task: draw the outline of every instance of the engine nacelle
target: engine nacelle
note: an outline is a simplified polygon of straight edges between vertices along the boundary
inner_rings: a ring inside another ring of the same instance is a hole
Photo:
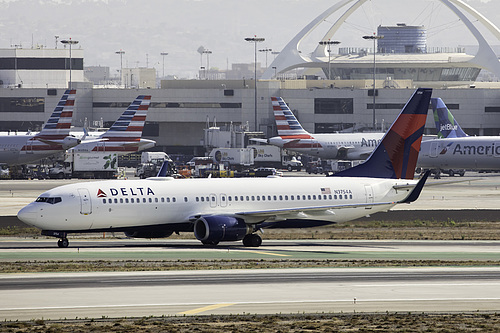
[[[216,244],[221,241],[235,241],[242,240],[249,231],[249,228],[243,220],[238,218],[226,216],[204,216],[195,221],[194,228],[194,233],[196,238],[205,244]]]

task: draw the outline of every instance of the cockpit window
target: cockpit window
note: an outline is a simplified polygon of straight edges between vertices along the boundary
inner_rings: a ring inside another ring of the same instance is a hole
[[[60,197],[38,197],[36,200],[36,202],[40,202],[52,204],[56,204],[62,201],[62,198]]]

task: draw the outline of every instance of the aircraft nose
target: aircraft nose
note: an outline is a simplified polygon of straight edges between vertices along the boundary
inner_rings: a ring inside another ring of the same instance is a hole
[[[37,213],[36,208],[29,204],[20,210],[17,215],[18,219],[27,224],[31,226],[36,226],[37,217]]]

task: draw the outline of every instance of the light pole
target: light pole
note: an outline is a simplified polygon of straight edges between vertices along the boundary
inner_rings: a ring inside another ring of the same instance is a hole
[[[254,43],[254,118],[255,123],[254,128],[255,132],[257,132],[258,125],[257,122],[257,43],[265,41],[265,38],[258,37],[254,36],[254,37],[245,38],[245,42],[246,41],[253,43]]]
[[[61,43],[70,45],[69,46],[70,48],[69,56],[70,54],[70,62],[69,66],[70,72],[69,89],[72,89],[72,45],[75,45],[79,43],[79,41],[73,40],[70,37],[69,40],[61,40]]]
[[[168,54],[167,52],[161,52],[160,55],[162,56],[162,60],[163,64],[162,63],[163,70],[162,75],[163,79],[165,78],[164,63],[165,56],[169,55]]]
[[[327,45],[328,57],[328,80],[332,79],[331,78],[331,45],[336,45],[342,43],[339,41],[331,41],[330,39],[326,41],[320,41],[319,44],[322,45]]]
[[[373,130],[376,130],[375,125],[376,127],[375,110],[375,104],[376,94],[375,90],[376,78],[376,40],[384,38],[384,36],[382,35],[377,35],[374,33],[373,35],[369,35],[363,36],[363,39],[369,40],[373,40],[373,92],[372,90],[373,96],[373,122],[372,127],[373,125]]]
[[[209,55],[213,52],[207,49],[205,49],[202,53],[207,55],[207,63],[205,77],[208,81],[209,77],[208,78],[210,68],[209,65]]]
[[[269,52],[272,52],[272,49],[268,48],[264,48],[266,49],[260,49],[259,52],[265,52],[266,58],[266,70],[268,66],[267,56]]]
[[[124,53],[125,55],[125,51],[124,51],[120,49],[120,51],[116,51],[115,53],[120,55],[120,88],[122,85],[122,57]]]

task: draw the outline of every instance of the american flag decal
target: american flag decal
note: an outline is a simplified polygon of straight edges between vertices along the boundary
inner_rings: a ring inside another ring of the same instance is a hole
[[[321,194],[331,194],[331,192],[330,188],[321,188]]]

